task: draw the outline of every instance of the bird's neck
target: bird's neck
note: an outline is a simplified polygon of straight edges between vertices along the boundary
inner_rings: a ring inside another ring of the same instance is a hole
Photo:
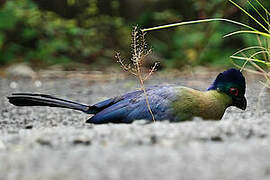
[[[219,92],[216,90],[211,90],[203,92],[189,88],[185,88],[181,87],[179,89],[179,94],[178,99],[174,102],[173,103],[173,107],[175,115],[176,116],[177,116],[179,121],[189,119],[193,117],[201,117],[204,119],[218,120],[221,119],[227,107],[231,106],[232,105],[232,101],[231,97],[230,97],[224,93]]]
[[[232,104],[232,99],[227,94],[220,92],[216,90],[209,90],[211,91],[202,92],[201,99],[199,103],[200,105],[199,115],[205,119],[221,119],[227,107],[231,106]]]

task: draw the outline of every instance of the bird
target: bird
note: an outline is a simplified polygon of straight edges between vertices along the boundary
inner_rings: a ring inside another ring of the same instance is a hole
[[[33,93],[14,93],[7,97],[10,103],[16,106],[42,106],[57,107],[78,110],[88,114],[93,114],[93,116],[86,120],[86,123],[98,124],[113,123],[131,123],[136,120],[146,120],[149,122],[167,120],[174,122],[179,122],[193,119],[195,117],[200,117],[207,120],[221,120],[227,107],[234,106],[242,110],[245,110],[247,106],[247,101],[245,96],[246,86],[245,78],[241,72],[234,68],[232,68],[218,74],[213,83],[209,86],[207,90],[203,91],[198,90],[187,87],[174,85],[156,85],[145,88],[145,92],[142,90],[137,90],[99,102],[93,105],[87,105],[60,98],[45,94]],[[148,103],[147,103],[145,94],[148,98]]]

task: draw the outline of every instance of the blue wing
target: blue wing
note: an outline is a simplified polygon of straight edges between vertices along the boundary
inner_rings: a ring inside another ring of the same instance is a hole
[[[138,90],[140,91],[135,91],[118,97],[109,99],[96,104],[91,107],[92,112],[95,112],[95,115],[86,121],[88,123],[94,123],[98,124],[111,122],[118,123],[131,123],[133,120],[140,119],[152,120],[152,117],[147,107],[145,96],[142,90]],[[176,90],[174,86],[168,86],[156,86],[150,87],[146,89],[150,106],[156,120],[161,120],[168,119],[173,120],[171,102],[176,99]]]

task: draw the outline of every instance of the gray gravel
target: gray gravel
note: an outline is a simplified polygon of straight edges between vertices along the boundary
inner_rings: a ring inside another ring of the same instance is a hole
[[[196,118],[192,121],[179,123],[159,122],[149,124],[144,121],[138,121],[130,125],[124,124],[90,125],[83,123],[89,116],[80,112],[56,108],[36,107],[26,107],[20,108],[10,105],[4,97],[13,92],[37,92],[46,93],[90,104],[137,88],[137,81],[130,79],[123,80],[117,79],[108,81],[96,82],[92,80],[66,79],[44,79],[39,81],[31,80],[12,80],[0,79],[0,93],[1,97],[0,104],[0,180],[32,180],[64,179],[68,180],[93,179],[121,179],[125,180],[140,179],[197,179],[208,180],[243,179],[247,180],[262,179],[270,179],[270,131],[269,96],[266,90],[262,91],[256,78],[249,77],[247,94],[248,104],[247,111],[243,112],[235,108],[229,108],[221,121],[206,121]],[[149,85],[163,82],[180,84],[204,90],[215,76],[214,73],[208,76],[194,75],[188,78],[183,76],[167,77],[159,76],[148,82]]]

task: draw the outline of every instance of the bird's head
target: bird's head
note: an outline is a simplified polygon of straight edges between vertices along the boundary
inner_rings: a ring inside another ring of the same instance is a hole
[[[232,106],[235,106],[243,110],[245,110],[247,105],[247,101],[245,97],[245,93],[246,87],[245,77],[243,75],[239,70],[232,68],[230,69],[225,71],[221,73],[217,76],[215,80],[207,90],[216,90],[224,93],[228,95],[232,98]]]

